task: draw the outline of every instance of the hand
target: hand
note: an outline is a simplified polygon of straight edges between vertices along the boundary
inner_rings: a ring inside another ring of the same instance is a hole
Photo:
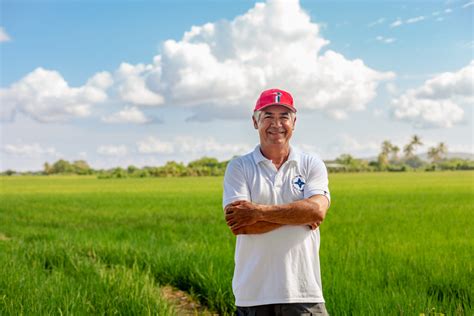
[[[233,233],[237,235],[236,232],[240,232],[242,227],[254,224],[259,221],[260,215],[260,209],[259,205],[248,201],[239,200],[231,203],[225,207],[225,213],[226,213],[225,217],[227,224],[231,229]]]
[[[247,234],[247,227],[249,226],[244,226],[242,227],[241,227],[237,229],[231,227],[231,230],[232,232],[235,236],[240,235]]]
[[[315,230],[316,229],[320,226],[320,222],[316,222],[314,223],[310,223],[312,224],[307,225],[311,230]]]

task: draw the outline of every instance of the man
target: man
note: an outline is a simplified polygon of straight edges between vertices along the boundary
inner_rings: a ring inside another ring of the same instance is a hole
[[[224,179],[223,203],[227,225],[237,237],[235,255],[235,267],[232,285],[237,307],[237,315],[327,315],[322,290],[319,259],[320,234],[318,227],[324,219],[330,202],[326,167],[319,157],[300,152],[289,143],[293,133],[296,119],[296,111],[291,94],[278,88],[262,91],[254,110],[253,123],[259,134],[260,144],[249,154],[233,159],[228,165]]]

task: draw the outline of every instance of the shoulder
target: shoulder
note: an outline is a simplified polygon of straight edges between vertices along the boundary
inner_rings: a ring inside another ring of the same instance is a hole
[[[244,155],[240,156],[233,157],[229,162],[227,166],[227,170],[233,170],[237,169],[242,170],[246,167],[254,163],[253,162],[252,152],[251,152]]]
[[[299,163],[302,167],[311,168],[325,168],[325,166],[324,162],[321,158],[317,153],[311,152],[302,151],[298,149],[296,149],[297,155],[299,162]]]

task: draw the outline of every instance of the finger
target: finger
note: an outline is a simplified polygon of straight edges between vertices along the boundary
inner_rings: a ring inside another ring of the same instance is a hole
[[[235,229],[231,230],[234,235],[236,236],[241,232],[238,230],[233,230]]]
[[[233,207],[233,209],[234,211],[249,210],[249,207],[245,204],[240,204]]]
[[[234,230],[237,230],[244,226],[245,225],[243,225],[236,223],[232,223],[234,224],[230,227]]]

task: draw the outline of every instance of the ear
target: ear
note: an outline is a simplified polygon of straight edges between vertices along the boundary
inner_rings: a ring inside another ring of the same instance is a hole
[[[293,122],[293,131],[295,128],[295,126],[297,118],[296,115]]]
[[[256,129],[258,129],[258,124],[254,116],[252,116],[252,118],[255,130]]]

